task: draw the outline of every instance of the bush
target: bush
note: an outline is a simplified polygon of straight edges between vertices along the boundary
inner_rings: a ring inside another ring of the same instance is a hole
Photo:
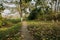
[[[36,19],[38,11],[37,7],[36,9],[33,10],[30,14],[28,18],[29,20],[33,20]]]
[[[0,19],[0,28],[2,25],[2,21]]]
[[[0,27],[2,27],[2,26],[7,24],[7,23],[6,19],[2,18],[0,14]]]
[[[51,23],[39,23],[35,22],[33,23],[34,22],[30,23],[29,22],[28,27],[29,33],[32,35],[35,40],[57,40],[55,39],[60,40],[60,24],[58,23],[53,23],[55,24]]]
[[[21,22],[21,19],[10,19],[6,20],[9,21],[13,23],[16,23]]]
[[[16,38],[17,36],[17,39],[19,35],[20,38],[20,34],[18,35],[16,35],[20,30],[21,28],[21,24],[15,24],[17,25],[7,28],[0,28],[0,40],[6,40],[11,39],[12,40]]]
[[[46,8],[42,7],[38,8],[40,9],[36,8],[35,9],[31,11],[30,15],[28,17],[29,20],[33,20],[36,19],[37,21],[37,19],[41,20],[42,18],[42,20],[46,19],[47,14],[48,16],[51,14],[52,14],[51,8],[50,8],[47,6],[44,7]],[[44,9],[45,9],[45,10],[44,11]],[[50,17],[51,17],[52,16],[50,16]]]

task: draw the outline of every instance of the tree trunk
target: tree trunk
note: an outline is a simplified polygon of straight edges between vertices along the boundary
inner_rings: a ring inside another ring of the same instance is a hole
[[[22,0],[20,0],[20,16],[22,22]]]

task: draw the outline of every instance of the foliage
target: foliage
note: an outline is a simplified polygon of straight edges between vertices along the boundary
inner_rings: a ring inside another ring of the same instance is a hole
[[[41,21],[41,18],[44,19],[48,16],[46,15],[50,15],[52,13],[50,8],[47,6],[45,8],[41,7],[40,8],[36,8],[33,10],[32,11],[29,16],[28,18],[29,20],[40,19]],[[44,9],[45,9],[45,10],[44,11]],[[40,18],[39,19],[39,17],[40,17]]]
[[[59,30],[60,26],[60,23],[52,23],[48,22],[50,23],[44,22],[40,23],[42,22],[29,22],[28,24],[28,28],[29,32],[33,37],[35,40],[57,40],[55,39],[60,40],[60,28]]]
[[[0,27],[1,27],[3,22],[0,20]]]
[[[27,3],[31,1],[32,0],[23,0]]]
[[[55,1],[57,3],[55,3],[55,7],[57,7],[56,6],[56,4],[58,5],[60,4],[57,4],[58,2],[57,1],[58,0],[51,0],[51,2],[44,0],[34,0],[36,1],[36,5],[33,7],[32,8],[36,7],[35,8],[34,10],[31,10],[31,12],[28,18],[30,20],[36,20],[34,19],[39,20],[45,20],[43,21],[47,20],[46,21],[56,20],[60,20],[58,14],[59,16],[59,12],[57,11],[60,11],[60,10],[58,10],[59,7],[57,6],[58,7],[56,8],[55,9],[54,11],[53,8],[52,9],[54,2]],[[38,9],[37,6],[40,6]],[[31,9],[31,5],[29,8]],[[48,4],[48,2],[49,2],[49,3]],[[50,5],[50,6],[49,7],[49,5]],[[39,10],[39,11],[38,12],[38,10]]]
[[[19,32],[21,28],[21,24],[19,24],[21,23],[17,24],[11,27],[7,28],[0,28],[0,40],[6,40],[10,39],[11,40],[15,39],[16,40],[19,36],[20,38],[20,34],[18,35]]]
[[[6,19],[2,18],[1,14],[0,16],[0,27],[6,24],[7,24],[7,23]]]
[[[35,9],[29,14],[31,15],[27,18],[29,19],[32,20],[30,19],[35,19],[37,15],[38,10],[36,9]]]
[[[7,21],[14,23],[18,23],[21,22],[21,19],[7,19]]]
[[[4,8],[2,4],[0,4],[0,11],[3,10],[4,10]]]

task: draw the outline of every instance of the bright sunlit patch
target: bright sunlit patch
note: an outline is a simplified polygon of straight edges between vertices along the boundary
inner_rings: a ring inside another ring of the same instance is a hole
[[[16,5],[14,4],[9,4],[3,3],[3,6],[12,7],[16,7]]]
[[[11,13],[11,11],[7,9],[6,10],[5,8],[4,13]]]

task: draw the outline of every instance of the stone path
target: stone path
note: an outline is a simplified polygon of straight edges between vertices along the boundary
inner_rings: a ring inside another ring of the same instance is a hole
[[[28,22],[24,21],[22,23],[22,28],[21,32],[22,30],[22,34],[21,37],[22,35],[22,40],[33,40],[33,39],[29,33],[27,29],[27,23]]]

